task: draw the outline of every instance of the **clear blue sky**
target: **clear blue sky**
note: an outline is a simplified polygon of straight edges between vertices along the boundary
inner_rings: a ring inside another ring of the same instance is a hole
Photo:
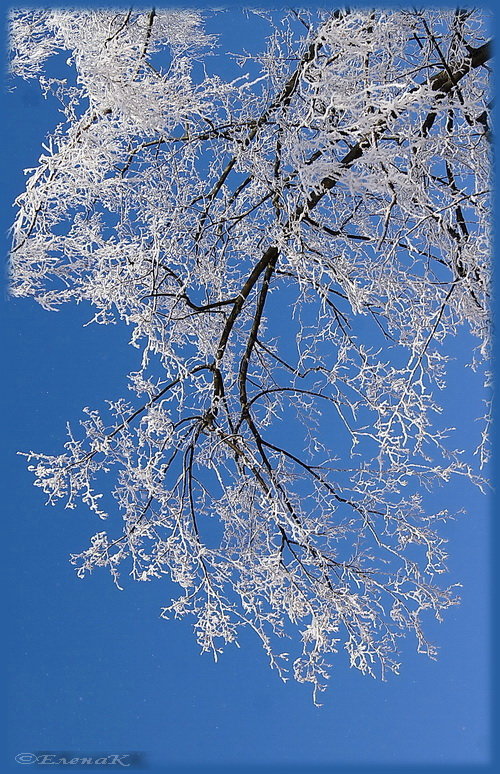
[[[447,490],[446,506],[452,510],[464,507],[470,514],[446,527],[451,541],[450,579],[463,583],[461,606],[448,611],[444,623],[427,622],[429,637],[441,646],[437,662],[416,654],[414,641],[404,643],[402,673],[382,684],[349,669],[340,653],[327,693],[322,694],[323,708],[314,708],[309,687],[292,683],[282,684],[251,635],[243,639],[241,649],[228,648],[216,665],[209,655],[200,655],[188,621],[163,621],[158,614],[171,595],[164,583],[130,584],[120,593],[104,570],[83,581],[78,579],[67,557],[85,546],[96,529],[95,518],[82,509],[46,508],[17,450],[59,452],[65,439],[65,421],[78,422],[83,406],[97,407],[123,392],[123,374],[132,369],[138,354],[127,343],[127,331],[118,326],[81,326],[90,317],[86,309],[65,307],[58,313],[44,312],[33,300],[8,298],[5,282],[1,298],[3,345],[3,476],[4,565],[8,586],[8,672],[10,715],[4,770],[23,771],[12,759],[20,752],[69,750],[77,753],[142,751],[151,771],[176,771],[176,765],[192,765],[195,772],[224,767],[271,765],[277,771],[320,764],[338,772],[354,764],[380,765],[431,764],[481,764],[489,761],[489,517],[491,500],[479,497],[471,486]],[[45,134],[58,120],[52,104],[44,101],[37,83],[18,82],[16,91],[2,94],[4,149],[2,171],[4,206],[0,214],[4,257],[9,246],[5,235],[14,214],[10,204],[23,187],[22,168],[35,166]],[[449,410],[468,422],[465,396],[477,386],[460,366],[460,349],[469,343],[458,342],[454,384],[448,394]],[[228,12],[222,31],[228,41],[236,23]]]

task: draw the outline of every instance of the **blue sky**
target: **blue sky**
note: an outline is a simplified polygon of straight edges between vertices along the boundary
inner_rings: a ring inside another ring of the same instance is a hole
[[[77,424],[83,406],[98,406],[122,393],[123,374],[132,369],[138,355],[127,343],[127,332],[118,326],[83,326],[90,314],[81,307],[64,307],[57,314],[45,312],[29,299],[9,299],[4,283],[0,309],[3,335],[4,477],[5,570],[8,587],[9,648],[8,655],[9,717],[5,770],[23,770],[13,759],[20,752],[69,750],[77,753],[142,751],[150,771],[174,770],[187,765],[200,772],[209,766],[256,769],[264,764],[290,771],[292,766],[322,765],[337,771],[356,764],[386,765],[483,764],[489,762],[489,521],[492,500],[479,497],[472,487],[457,486],[446,493],[449,510],[465,508],[470,515],[446,526],[450,542],[450,579],[463,583],[461,606],[449,610],[442,625],[428,620],[428,636],[441,646],[437,662],[416,654],[413,640],[404,642],[402,674],[382,684],[350,669],[340,653],[321,709],[313,706],[309,687],[280,681],[251,635],[243,638],[241,649],[228,648],[216,665],[209,655],[200,655],[188,621],[163,621],[158,615],[170,592],[163,584],[129,584],[120,593],[104,571],[80,581],[68,561],[69,554],[82,549],[95,531],[95,521],[86,511],[44,507],[42,494],[34,488],[19,450],[59,451],[65,439],[66,420]],[[6,233],[14,213],[10,204],[23,187],[22,169],[35,165],[44,136],[57,120],[53,105],[44,101],[37,84],[20,82],[12,93],[3,92],[4,132],[2,235],[4,256],[9,248]],[[477,385],[467,381],[458,363],[448,398],[449,410],[467,421],[463,397]],[[223,31],[227,36],[236,24],[228,11]]]

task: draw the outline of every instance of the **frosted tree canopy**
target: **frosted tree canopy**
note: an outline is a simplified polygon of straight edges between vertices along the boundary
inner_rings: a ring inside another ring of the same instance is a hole
[[[237,642],[242,626],[252,629],[278,673],[323,690],[336,652],[345,648],[351,665],[372,676],[398,670],[399,637],[413,632],[420,652],[436,655],[422,628],[426,610],[438,617],[456,601],[455,587],[447,578],[443,521],[454,514],[433,505],[433,489],[465,478],[483,490],[489,420],[484,407],[486,392],[467,398],[477,403],[477,418],[469,449],[457,448],[447,414],[446,386],[458,346],[488,388],[490,321],[490,41],[483,11],[442,9],[419,11],[326,10],[241,12],[242,29],[258,16],[262,38],[249,50],[223,51],[217,32],[218,11],[142,10],[23,10],[10,12],[12,76],[37,80],[46,98],[58,100],[62,120],[45,140],[36,168],[26,170],[26,190],[17,198],[11,257],[11,292],[54,310],[67,303],[87,303],[93,324],[120,324],[141,354],[141,367],[128,374],[104,406],[85,409],[80,427],[72,428],[59,456],[27,452],[30,469],[49,503],[88,507],[96,516],[96,534],[71,559],[80,577],[106,567],[120,588],[129,579],[165,583],[164,617],[191,616],[200,648],[217,656],[225,644]]]

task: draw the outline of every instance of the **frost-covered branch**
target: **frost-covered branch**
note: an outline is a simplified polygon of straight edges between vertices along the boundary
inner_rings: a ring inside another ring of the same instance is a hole
[[[441,522],[453,515],[432,505],[428,492],[459,477],[484,490],[482,474],[474,469],[474,449],[481,470],[487,462],[488,413],[467,450],[456,449],[445,402],[453,338],[478,341],[469,362],[487,381],[490,334],[490,42],[483,13],[476,11],[348,11],[268,12],[269,38],[230,64],[203,25],[216,27],[217,12],[133,10],[15,10],[11,15],[12,72],[39,81],[46,96],[59,98],[65,118],[47,140],[36,168],[27,170],[26,190],[17,198],[11,259],[12,293],[32,297],[48,310],[69,302],[91,303],[96,324],[119,322],[131,330],[131,344],[142,351],[141,369],[128,375],[133,398],[109,400],[106,411],[87,409],[80,434],[71,432],[63,455],[28,454],[31,471],[50,502],[83,503],[111,525],[72,559],[80,576],[106,566],[119,586],[125,574],[142,581],[167,577],[181,589],[162,614],[193,617],[199,646],[217,657],[223,644],[237,641],[240,628],[250,626],[284,679],[288,660],[278,641],[290,636],[295,679],[313,684],[315,698],[327,681],[332,655],[343,645],[352,665],[369,674],[397,671],[398,638],[411,630],[421,651],[436,654],[421,628],[425,610],[437,616],[457,601],[453,585],[438,586],[447,561]],[[63,50],[69,70],[58,80],[43,75],[46,59]],[[113,493],[116,505],[109,514],[102,508],[103,494]]]

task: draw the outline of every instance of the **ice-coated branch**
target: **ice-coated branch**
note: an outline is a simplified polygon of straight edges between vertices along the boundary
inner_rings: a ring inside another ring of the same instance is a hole
[[[62,455],[28,454],[29,466],[51,504],[61,499],[69,509],[83,503],[108,524],[72,560],[80,576],[104,566],[121,588],[125,579],[166,581],[165,617],[191,615],[200,647],[217,657],[224,644],[237,641],[241,627],[250,627],[284,680],[288,673],[314,687],[314,699],[325,686],[336,651],[345,648],[351,665],[372,675],[398,670],[399,638],[412,631],[420,651],[436,655],[422,628],[428,611],[438,617],[457,600],[453,583],[444,581],[447,557],[441,522],[454,515],[433,500],[436,487],[460,480],[484,490],[489,414],[470,430],[470,450],[454,441],[453,428],[460,421],[445,398],[457,341],[462,342],[476,375],[489,385],[491,224],[489,123],[491,43],[482,11],[269,11],[269,35],[234,60],[217,47],[217,12],[134,10],[24,10],[11,13],[12,73],[38,79],[45,95],[59,99],[65,119],[49,136],[16,204],[11,261],[11,291],[34,299],[48,310],[73,302],[89,304],[95,323],[119,322],[142,355],[141,367],[128,375],[132,399],[112,398],[104,409],[86,409],[80,432],[71,430]],[[68,70],[55,80],[43,74],[48,57],[64,51]],[[486,391],[476,396],[479,417]],[[279,644],[290,638],[290,656]]]

